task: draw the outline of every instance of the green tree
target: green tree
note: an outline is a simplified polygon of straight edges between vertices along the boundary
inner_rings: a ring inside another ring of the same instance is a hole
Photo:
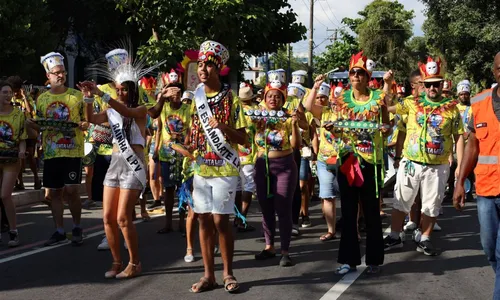
[[[409,69],[408,60],[408,55],[401,55],[407,52],[406,42],[412,37],[412,20],[414,16],[413,10],[405,10],[403,5],[397,1],[375,0],[364,8],[364,10],[359,12],[360,18],[354,19],[345,18],[344,23],[348,25],[357,35],[360,49],[362,49],[366,55],[377,63],[378,69],[392,69],[396,71],[396,77],[400,76],[405,77]]]
[[[286,46],[284,46],[279,48],[277,52],[273,54],[270,58],[272,65],[272,69],[281,69],[288,70],[288,58],[289,58]],[[290,46],[290,73],[299,70],[307,70],[307,64],[303,63],[298,57],[293,56],[293,47]],[[287,78],[290,79],[292,78]]]
[[[498,1],[480,0],[466,0],[462,1],[446,0],[419,0],[426,5],[426,20],[423,27],[424,32],[433,54],[443,56],[448,76],[456,82],[468,77],[482,88],[488,87],[494,81],[491,72],[494,55],[499,51],[500,37],[498,30],[500,26],[500,5]]]
[[[212,39],[223,43],[231,53],[232,67],[236,65],[238,69],[242,62],[241,54],[250,55],[257,55],[276,52],[281,45],[298,41],[305,37],[306,29],[303,25],[297,22],[297,16],[286,0],[254,0],[250,1],[238,0],[171,0],[167,1],[151,0],[118,0],[118,8],[130,15],[128,21],[138,25],[141,30],[155,32],[149,42],[140,49],[142,54],[149,53],[154,61],[165,59],[169,60],[167,65],[173,65],[180,59],[184,50],[198,47],[201,42],[207,39]]]
[[[336,40],[333,44],[327,46],[324,52],[319,55],[314,57],[315,74],[323,74],[333,69],[342,67],[347,68],[349,64],[350,57],[359,51],[359,46],[356,38],[349,34],[344,30],[340,30],[340,38]]]

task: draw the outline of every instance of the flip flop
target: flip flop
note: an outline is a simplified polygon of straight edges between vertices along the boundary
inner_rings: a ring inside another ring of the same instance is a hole
[[[346,264],[343,264],[343,265],[336,269],[335,274],[340,275],[344,275],[350,272],[352,272],[356,271],[356,268],[351,268],[350,265]]]
[[[240,286],[236,279],[233,275],[229,275],[223,278],[224,285],[224,288],[226,292],[230,293],[234,293],[238,291]],[[228,286],[231,285],[232,283],[234,287],[232,289],[228,289]]]
[[[335,240],[336,238],[335,233],[331,233],[329,232],[326,234],[321,236],[320,239],[320,240],[324,242],[332,240]]]
[[[208,278],[204,277],[202,277],[197,283],[193,284],[193,285],[189,290],[190,292],[195,293],[200,293],[213,290],[218,287],[218,284],[216,282],[210,283]],[[196,287],[196,290],[193,289],[193,287]]]

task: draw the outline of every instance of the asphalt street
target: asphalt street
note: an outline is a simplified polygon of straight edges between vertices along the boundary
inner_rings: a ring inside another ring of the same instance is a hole
[[[19,209],[18,220],[21,246],[13,249],[6,248],[7,234],[3,235],[3,244],[0,248],[0,299],[237,299],[344,299],[491,299],[494,278],[494,274],[485,257],[479,241],[479,228],[475,203],[468,203],[463,213],[456,212],[449,203],[445,205],[444,214],[438,218],[443,231],[434,234],[433,243],[443,251],[439,257],[428,257],[416,252],[413,242],[407,241],[403,249],[387,253],[382,271],[379,275],[369,276],[362,273],[363,267],[345,277],[334,275],[339,240],[321,243],[319,236],[327,231],[321,216],[319,202],[312,202],[311,219],[313,227],[301,230],[301,236],[293,239],[290,251],[296,266],[288,268],[278,267],[279,258],[263,262],[254,260],[254,255],[263,248],[264,244],[260,229],[260,216],[256,202],[252,207],[249,222],[259,230],[248,233],[236,233],[234,265],[235,275],[241,284],[240,293],[235,295],[227,294],[222,287],[221,258],[216,256],[216,275],[220,286],[216,290],[200,294],[192,294],[187,290],[204,274],[198,242],[195,246],[195,263],[184,263],[185,241],[179,231],[161,236],[155,233],[163,224],[163,219],[158,217],[137,224],[140,242],[140,255],[143,267],[143,276],[129,280],[104,280],[104,273],[111,265],[111,254],[107,251],[97,251],[96,248],[103,236],[101,209],[84,210],[82,224],[85,228],[86,239],[81,247],[74,247],[69,244],[52,247],[42,247],[44,242],[52,234],[54,225],[48,207],[41,205]],[[71,230],[71,216],[66,208],[65,212],[66,230]],[[383,227],[387,229],[390,218],[385,218]],[[123,260],[128,262],[128,256],[123,249]],[[178,228],[177,218],[173,228]]]

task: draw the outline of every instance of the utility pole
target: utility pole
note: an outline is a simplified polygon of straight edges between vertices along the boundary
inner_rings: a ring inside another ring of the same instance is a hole
[[[287,64],[287,74],[286,76],[288,82],[291,78],[291,48],[289,42],[287,45],[287,55],[288,59]]]
[[[327,29],[327,31],[332,31],[334,32],[331,38],[329,39],[333,42],[336,42],[338,37],[338,29]]]
[[[313,77],[312,79],[313,73],[313,42],[314,44],[313,37],[313,31],[314,5],[314,1],[316,0],[310,0],[310,10],[309,31],[309,46],[308,67],[308,79],[309,87],[312,87],[313,83]]]

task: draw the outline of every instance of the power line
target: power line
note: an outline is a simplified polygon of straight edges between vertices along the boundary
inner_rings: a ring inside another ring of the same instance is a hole
[[[341,20],[340,22],[339,20],[336,16],[333,10],[330,6],[329,2],[327,1],[326,0],[327,5],[330,10],[332,14],[339,24],[342,24]]]
[[[327,28],[329,27],[322,22],[315,16],[314,15],[314,19],[320,24]],[[302,0],[302,1],[306,7],[308,6],[304,0]]]
[[[323,12],[330,22],[335,26],[340,26],[340,24],[336,24],[330,17],[327,13],[326,9],[322,6],[322,1],[318,1]],[[329,5],[328,2],[327,0],[327,4]]]

